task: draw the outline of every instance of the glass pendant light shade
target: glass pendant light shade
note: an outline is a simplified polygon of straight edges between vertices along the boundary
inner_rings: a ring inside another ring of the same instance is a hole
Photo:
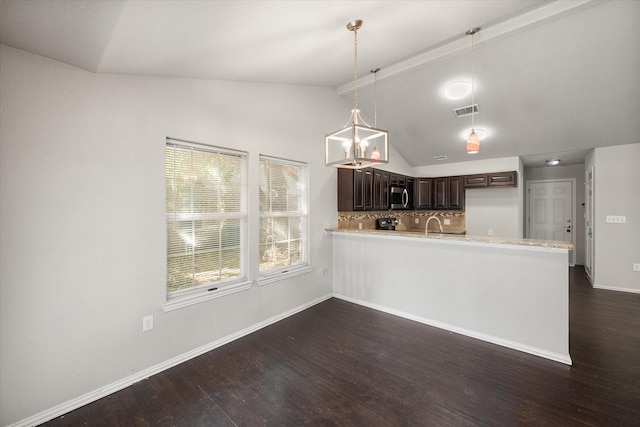
[[[480,146],[480,142],[478,137],[474,130],[472,130],[467,140],[466,145],[466,152],[470,154],[475,154],[479,152]]]
[[[354,107],[351,112],[350,118],[342,129],[333,132],[325,135],[325,165],[335,167],[357,169],[380,164],[388,163],[389,150],[388,131],[369,126],[361,117],[357,101],[357,31],[362,25],[362,20],[354,20],[347,23],[347,29],[354,32]]]

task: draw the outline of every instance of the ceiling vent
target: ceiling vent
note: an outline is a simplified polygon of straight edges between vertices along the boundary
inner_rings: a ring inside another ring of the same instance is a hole
[[[472,114],[476,114],[479,113],[478,104],[472,104],[474,105],[464,106],[466,107],[457,108],[453,110],[457,118],[468,116]]]
[[[447,158],[447,156],[445,155],[437,155],[439,156],[434,156],[434,160],[439,161],[448,159]]]

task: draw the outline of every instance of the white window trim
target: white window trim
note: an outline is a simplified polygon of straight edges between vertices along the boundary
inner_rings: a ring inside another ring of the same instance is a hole
[[[253,285],[253,281],[249,280],[239,282],[235,282],[226,284],[211,284],[216,289],[212,292],[202,288],[195,289],[191,292],[168,299],[162,306],[163,310],[166,312],[174,310],[202,302],[228,295],[250,289]]]
[[[272,283],[312,272],[313,268],[310,256],[310,225],[309,202],[310,195],[309,186],[309,170],[307,162],[298,161],[260,154],[259,161],[262,159],[272,160],[286,163],[302,165],[306,167],[305,179],[306,193],[304,210],[306,233],[304,245],[304,251],[306,255],[306,262],[271,270],[267,272],[260,271],[258,265],[258,273],[257,286],[263,286]],[[262,213],[259,213],[259,221],[262,217]]]
[[[253,285],[254,281],[247,278],[248,270],[247,264],[248,260],[249,243],[247,237],[247,224],[249,216],[247,212],[248,181],[245,181],[245,196],[242,202],[243,210],[242,214],[234,214],[235,217],[244,221],[244,231],[241,240],[245,244],[241,252],[241,265],[245,265],[243,269],[244,273],[241,277],[224,280],[217,282],[213,282],[184,290],[172,295],[166,292],[166,282],[165,285],[165,296],[166,300],[162,307],[165,312],[171,311],[188,306],[213,299],[250,289]],[[243,155],[245,159],[245,169],[248,169],[248,154],[246,151],[231,149],[187,141],[175,138],[166,137],[166,142],[173,142],[181,145],[202,148],[223,154],[238,155]],[[215,213],[206,215],[213,217],[229,217]],[[248,170],[245,170],[245,180],[248,180]]]
[[[296,266],[291,266],[291,268],[287,269],[286,268],[279,271],[275,271],[270,274],[262,274],[257,281],[257,285],[260,286],[266,285],[275,282],[304,274],[309,273],[313,271],[313,267],[309,264],[302,265]]]

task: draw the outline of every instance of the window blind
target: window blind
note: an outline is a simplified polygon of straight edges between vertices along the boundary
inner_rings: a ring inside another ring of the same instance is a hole
[[[245,239],[246,215],[246,153],[168,139],[166,146],[166,198],[167,220],[167,293],[173,294],[196,288],[209,288],[217,283],[241,280],[246,277],[245,259],[246,247]]]
[[[260,177],[259,184],[260,216],[260,234],[259,241],[260,269],[261,273],[273,273],[295,266],[307,265],[308,228],[307,223],[307,165],[303,163],[287,160],[264,156],[260,156]]]

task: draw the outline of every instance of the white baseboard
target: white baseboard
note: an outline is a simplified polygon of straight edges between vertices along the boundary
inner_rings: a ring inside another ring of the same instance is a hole
[[[133,384],[205,353],[293,315],[331,298],[331,293],[275,316],[202,346],[182,354],[105,386],[58,405],[22,420],[6,427],[27,427],[41,424],[90,403],[98,400]]]
[[[633,293],[640,293],[640,289],[624,288],[620,287],[616,287],[604,285],[592,284],[593,288],[607,290],[622,292]]]
[[[339,294],[333,293],[334,297],[340,299],[370,308],[390,314],[449,331],[480,340],[520,351],[572,366],[572,361],[569,355],[551,352],[546,351],[542,349],[525,345],[514,341],[506,340],[493,336],[480,333],[475,331],[457,327],[449,324],[417,316],[404,312],[353,298]]]

